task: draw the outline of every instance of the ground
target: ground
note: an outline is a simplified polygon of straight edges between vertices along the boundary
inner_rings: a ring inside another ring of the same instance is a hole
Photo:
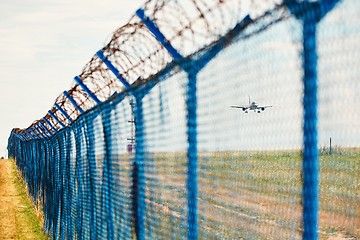
[[[30,201],[25,193],[25,184],[19,179],[14,161],[8,160],[0,160],[0,240],[17,239],[21,240],[24,239],[35,239],[37,240],[46,239],[41,228],[41,222],[40,218],[36,216],[35,211]]]

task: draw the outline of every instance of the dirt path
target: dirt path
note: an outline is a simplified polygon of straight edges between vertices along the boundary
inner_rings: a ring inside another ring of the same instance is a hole
[[[18,178],[14,161],[8,160],[0,160],[0,240],[17,239],[21,240],[24,239],[46,239],[42,232],[42,231],[39,219],[35,216],[35,212],[26,194],[25,195],[24,185]]]

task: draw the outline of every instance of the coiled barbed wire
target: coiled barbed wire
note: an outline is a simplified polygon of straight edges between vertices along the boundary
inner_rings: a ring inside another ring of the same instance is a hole
[[[145,14],[150,17],[171,45],[185,58],[189,57],[217,41],[230,32],[243,17],[250,13],[254,23],[251,31],[242,37],[247,37],[263,30],[273,23],[289,16],[281,0],[154,0],[149,0],[143,7]],[[113,34],[108,44],[101,49],[105,57],[115,66],[119,73],[130,85],[139,82],[144,83],[167,66],[173,59],[167,51],[157,40],[142,21],[134,14],[127,24],[117,29]],[[85,66],[78,77],[101,102],[105,101],[115,94],[124,91],[124,87],[114,74],[96,54]],[[24,129],[14,128],[13,132],[20,134],[27,133],[31,136],[29,129],[34,129],[37,137],[46,137],[61,129],[63,125],[67,126],[82,113],[63,93],[56,98],[55,103],[66,112],[70,120],[65,117],[55,105],[50,111],[61,123],[48,114],[42,119],[34,121],[29,127]],[[78,107],[84,111],[93,108],[96,104],[79,84],[75,83],[67,92],[73,99]],[[256,21],[261,23],[256,25]]]

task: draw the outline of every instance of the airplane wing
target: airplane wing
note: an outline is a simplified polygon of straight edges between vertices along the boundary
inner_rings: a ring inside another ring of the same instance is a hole
[[[272,107],[274,107],[270,105],[266,105],[264,106],[257,106],[258,112],[260,112],[260,110],[263,111],[267,108]]]
[[[231,108],[235,108],[248,109],[248,107],[246,106],[230,106]]]
[[[265,108],[274,107],[271,105],[268,105],[264,106],[258,106],[258,108]]]

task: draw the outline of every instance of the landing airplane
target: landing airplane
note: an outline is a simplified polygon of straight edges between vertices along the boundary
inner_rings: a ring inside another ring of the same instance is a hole
[[[246,113],[248,113],[249,110],[251,110],[255,112],[261,113],[262,110],[263,112],[266,108],[273,107],[270,105],[260,106],[255,102],[251,102],[250,97],[249,95],[249,105],[247,106],[231,106],[229,107],[236,108],[240,108]]]

